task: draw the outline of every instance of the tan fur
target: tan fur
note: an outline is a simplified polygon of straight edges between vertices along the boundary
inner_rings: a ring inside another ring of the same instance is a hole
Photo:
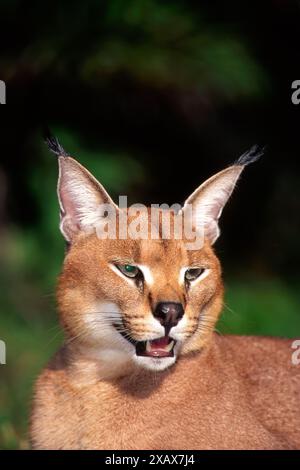
[[[75,376],[66,365],[68,361],[66,351],[61,351],[39,378],[36,388],[35,407],[32,420],[32,439],[34,448],[45,449],[277,449],[300,448],[299,413],[299,370],[290,364],[290,342],[266,338],[246,337],[214,336],[209,348],[201,353],[180,358],[173,368],[155,375],[147,371],[135,371],[122,378],[111,381],[102,381],[97,378],[97,363],[87,361],[82,363],[81,375]]]
[[[71,247],[66,257],[58,288],[58,305],[61,321],[66,333],[66,343],[41,374],[36,384],[31,423],[32,446],[36,449],[277,449],[300,448],[300,366],[291,365],[291,341],[272,338],[220,336],[212,332],[222,308],[223,290],[220,264],[207,237],[201,250],[186,250],[186,240],[99,240],[95,233],[86,234],[79,230],[77,234],[69,230],[73,237]],[[110,313],[109,309],[118,308],[127,332],[136,341],[158,338],[160,325],[155,321],[152,313],[155,305],[163,301],[180,302],[184,307],[184,327],[180,328],[180,322],[173,330],[178,342],[175,364],[163,370],[149,370],[134,360],[133,346],[114,329],[113,325],[106,320]],[[139,288],[113,270],[110,265],[116,261],[150,267],[153,280]],[[208,276],[188,288],[180,279],[180,269],[186,266],[202,266],[209,270]],[[178,217],[172,213],[171,218]]]

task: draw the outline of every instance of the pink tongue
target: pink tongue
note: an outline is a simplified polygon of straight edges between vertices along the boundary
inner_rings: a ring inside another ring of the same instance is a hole
[[[154,340],[150,341],[151,349],[160,349],[160,348],[164,349],[169,343],[169,337],[167,336]]]

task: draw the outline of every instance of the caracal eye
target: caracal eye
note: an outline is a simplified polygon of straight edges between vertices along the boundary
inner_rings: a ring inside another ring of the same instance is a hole
[[[140,272],[139,268],[133,265],[127,264],[123,265],[116,265],[119,270],[126,276],[132,278],[134,278],[138,276]]]
[[[185,277],[186,281],[192,281],[196,279],[202,274],[204,273],[205,269],[206,268],[188,268],[185,273]]]

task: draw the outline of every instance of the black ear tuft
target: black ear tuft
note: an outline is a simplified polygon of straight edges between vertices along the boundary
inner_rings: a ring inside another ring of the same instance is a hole
[[[245,166],[255,162],[264,154],[266,147],[259,147],[258,145],[254,145],[251,149],[247,151],[240,156],[238,160],[235,161],[234,165],[241,165]]]
[[[48,128],[44,130],[44,138],[45,142],[48,146],[50,151],[51,151],[58,156],[63,156],[65,157],[70,156],[63,148],[56,137],[51,134]]]

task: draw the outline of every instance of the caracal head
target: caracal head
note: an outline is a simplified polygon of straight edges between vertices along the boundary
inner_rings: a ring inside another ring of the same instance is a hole
[[[219,235],[218,221],[223,208],[230,196],[245,165],[259,158],[260,154],[255,147],[242,156],[235,164],[216,174],[201,185],[187,200],[182,208],[169,209],[163,208],[146,209],[141,206],[131,209],[118,207],[101,185],[82,165],[65,153],[55,138],[50,138],[47,143],[58,156],[59,168],[58,192],[61,220],[60,229],[68,244],[68,249],[58,287],[58,303],[61,320],[67,336],[67,342],[83,354],[91,355],[110,370],[126,371],[128,367],[139,367],[155,371],[163,370],[173,365],[179,356],[200,350],[209,340],[222,307],[223,289],[220,264],[211,247]],[[190,226],[190,232],[185,231],[185,223]],[[181,231],[175,233],[174,227],[182,227]]]

